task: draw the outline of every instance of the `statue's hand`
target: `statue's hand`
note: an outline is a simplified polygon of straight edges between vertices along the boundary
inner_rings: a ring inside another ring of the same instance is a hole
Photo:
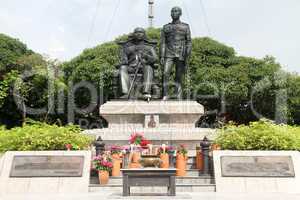
[[[164,65],[165,59],[163,58],[160,59],[160,64],[163,65]]]
[[[148,64],[147,63],[147,60],[145,59],[141,59],[141,63],[144,65]]]

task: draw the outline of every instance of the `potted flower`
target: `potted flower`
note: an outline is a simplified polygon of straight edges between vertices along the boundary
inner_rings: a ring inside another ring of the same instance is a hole
[[[176,161],[176,169],[177,167],[176,175],[179,176],[185,176],[186,174],[186,168],[187,154],[188,152],[185,146],[186,145],[181,144],[178,148],[177,150]]]
[[[144,138],[142,139],[140,144],[141,148],[146,149],[148,149],[148,145],[151,144],[150,141]]]
[[[150,144],[150,141],[147,140],[143,135],[144,134],[139,133],[136,133],[132,134],[129,140],[130,145],[131,155],[129,159],[131,163],[130,164],[130,168],[139,168],[140,166],[139,159],[140,161],[140,152],[143,148],[144,149],[148,148],[148,144]]]
[[[203,170],[203,166],[204,162],[203,154],[201,150],[201,147],[197,145],[196,148],[196,169]]]
[[[139,133],[135,133],[133,134],[132,134],[129,141],[130,141],[130,144],[139,145],[141,144],[142,140],[144,140],[145,139],[143,135],[144,134]]]
[[[112,176],[120,176],[121,160],[120,155],[122,152],[123,148],[120,146],[112,145],[114,146],[111,146],[110,150],[113,164],[112,171]]]
[[[170,155],[174,154],[174,148],[171,146],[167,146],[164,144],[159,148],[158,153],[162,162],[160,166],[162,168],[169,168],[170,164]]]
[[[221,150],[221,146],[219,144],[215,143],[214,142],[211,146],[211,151],[220,150]]]
[[[72,149],[72,144],[68,144],[70,143],[66,144],[65,146],[68,152],[69,151]]]
[[[122,154],[123,148],[120,146],[114,145],[110,147],[110,151],[113,159],[114,158],[119,159],[120,157],[121,152]]]
[[[112,160],[109,156],[104,154],[105,155],[99,155],[94,158],[93,161],[94,166],[97,171],[98,169],[98,173],[99,179],[100,184],[107,184],[109,179],[109,173],[112,169],[113,165]]]

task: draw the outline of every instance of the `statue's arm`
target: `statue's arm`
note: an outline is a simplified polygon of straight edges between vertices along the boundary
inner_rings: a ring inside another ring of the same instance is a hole
[[[158,56],[156,52],[154,47],[153,46],[150,50],[150,55],[148,61],[150,64],[154,64],[155,63],[158,61]]]
[[[192,49],[192,42],[191,33],[189,25],[187,26],[186,41],[186,56],[189,57],[191,53]]]
[[[123,46],[121,46],[119,54],[120,61],[120,65],[128,65],[128,58],[125,47]]]

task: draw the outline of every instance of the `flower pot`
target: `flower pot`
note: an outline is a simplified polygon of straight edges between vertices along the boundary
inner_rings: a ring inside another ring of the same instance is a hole
[[[217,150],[221,150],[221,146],[218,144],[213,144],[212,143],[211,148],[212,151]]]
[[[198,151],[196,155],[196,169],[203,170],[204,161],[202,160],[204,159],[203,156],[203,155],[201,151]]]
[[[115,154],[117,153],[111,155],[112,159],[120,159],[120,154]]]
[[[112,175],[112,176],[116,177],[114,176],[120,176],[121,161],[121,159],[119,158],[113,158],[113,162]]]
[[[108,183],[109,179],[109,172],[104,170],[99,170],[98,174],[99,178],[99,183],[102,185],[104,185]]]
[[[162,154],[160,154],[160,158],[162,162],[161,163],[160,168],[169,168],[169,155],[166,153]]]
[[[176,176],[185,176],[186,174],[186,165],[187,157],[185,155],[181,154],[177,154],[176,159],[176,166],[177,170],[176,172]]]
[[[133,152],[132,154],[132,158],[131,162],[134,163],[139,163],[140,157],[140,153],[138,152]]]
[[[129,168],[141,168],[141,164],[139,163],[130,163],[129,166]]]

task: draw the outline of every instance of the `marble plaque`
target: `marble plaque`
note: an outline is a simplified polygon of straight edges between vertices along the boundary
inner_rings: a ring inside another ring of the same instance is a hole
[[[57,156],[51,155],[44,156],[26,155],[15,155],[13,159],[12,167],[10,173],[10,177],[81,177],[82,175],[84,163],[84,156],[65,156],[61,155]]]
[[[158,128],[159,126],[159,115],[156,115],[152,114],[150,115],[145,115],[145,128]]]
[[[221,171],[223,177],[295,177],[294,167],[293,162],[291,156],[221,156]]]

